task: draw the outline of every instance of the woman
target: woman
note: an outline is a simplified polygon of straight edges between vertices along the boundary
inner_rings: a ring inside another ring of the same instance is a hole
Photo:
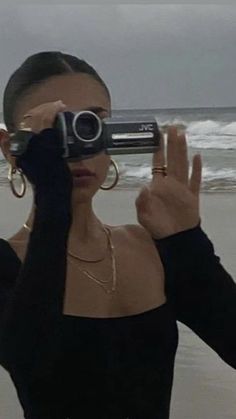
[[[168,419],[169,413],[174,361],[178,340],[176,320],[180,319],[191,327],[228,363],[235,366],[234,342],[231,337],[232,316],[236,313],[235,285],[222,269],[206,237],[199,227],[199,192],[201,173],[201,162],[199,156],[195,156],[191,179],[189,184],[186,144],[184,136],[178,136],[175,128],[171,128],[168,135],[167,176],[164,167],[164,154],[162,150],[153,156],[153,179],[150,185],[142,190],[136,202],[139,222],[143,226],[129,225],[113,227],[102,224],[93,212],[92,199],[105,180],[111,158],[103,152],[80,162],[67,163],[62,157],[56,132],[52,127],[57,113],[65,110],[76,111],[91,109],[102,118],[111,113],[110,96],[108,90],[96,72],[87,63],[66,54],[47,52],[31,56],[10,79],[4,94],[4,118],[8,131],[1,134],[2,150],[12,166],[23,170],[34,189],[34,206],[24,227],[12,239],[0,241],[1,272],[0,287],[1,308],[0,361],[13,379],[26,419],[76,419],[80,418],[123,419]],[[15,161],[9,151],[9,134],[23,125],[37,134],[32,137],[26,152]],[[227,305],[228,311],[210,313],[214,319],[226,325],[224,330],[212,321],[208,324],[209,301],[204,309],[207,292],[212,294],[211,308]],[[205,248],[196,250],[196,265],[192,273],[191,248],[186,250],[185,241],[205,242]],[[214,280],[207,275],[212,267],[215,275],[220,274],[221,295],[216,294]],[[166,272],[166,280],[157,249],[161,252]],[[185,270],[191,267],[190,278],[186,278]],[[178,251],[172,247],[177,241],[179,246]],[[180,255],[183,261],[183,265],[176,260]],[[197,272],[204,276],[196,279]]]

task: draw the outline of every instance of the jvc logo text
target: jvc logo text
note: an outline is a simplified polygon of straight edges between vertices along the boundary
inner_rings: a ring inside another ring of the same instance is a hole
[[[153,131],[154,129],[153,124],[151,123],[147,124],[142,124],[140,129],[138,130],[141,131]]]

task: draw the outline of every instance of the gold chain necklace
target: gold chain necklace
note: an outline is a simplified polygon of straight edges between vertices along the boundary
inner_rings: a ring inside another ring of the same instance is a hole
[[[106,257],[107,249],[109,246],[109,236],[104,226],[102,224],[102,228],[105,233],[107,240],[107,247],[105,251],[103,256],[97,259],[87,259],[83,258],[78,255],[77,255],[70,251],[68,251],[68,254],[73,257],[78,259],[79,260],[83,262],[94,263],[100,262],[104,260]]]
[[[102,280],[97,278],[97,277],[87,270],[81,268],[76,264],[72,262],[77,268],[78,270],[92,280],[97,284],[101,286],[105,292],[109,295],[111,295],[116,291],[117,277],[116,262],[115,258],[114,247],[111,236],[111,232],[110,229],[104,227],[104,230],[107,236],[108,240],[109,250],[110,248],[111,259],[112,271],[111,278],[105,281]],[[68,256],[81,260],[82,259],[75,255],[68,251]],[[31,229],[26,223],[22,226],[31,232]],[[111,283],[112,284],[111,288],[107,288],[106,289],[105,284]],[[102,260],[106,258],[104,257]]]
[[[70,251],[68,251],[68,254],[73,257],[78,259],[84,262],[95,263],[103,261],[106,258],[107,248],[106,249],[103,256],[97,259],[86,259],[79,256],[75,254]],[[32,230],[30,228],[26,223],[22,226],[26,229],[30,231]],[[105,233],[107,238],[108,238],[108,235],[104,227],[104,226],[102,227]],[[109,247],[109,238],[108,240],[107,247]]]
[[[102,280],[98,278],[93,274],[89,271],[81,268],[76,264],[72,262],[77,268],[78,270],[96,283],[103,288],[104,291],[109,295],[113,294],[116,290],[117,278],[116,263],[114,250],[114,246],[112,242],[110,230],[108,228],[104,228],[107,234],[110,251],[111,258],[112,272],[111,277],[107,280]],[[111,283],[111,288],[106,288],[105,284],[108,284]],[[68,255],[71,256],[71,255],[68,251]]]

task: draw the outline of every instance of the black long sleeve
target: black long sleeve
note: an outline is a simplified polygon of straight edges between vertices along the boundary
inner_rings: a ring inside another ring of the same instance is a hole
[[[60,325],[63,309],[63,300],[66,271],[66,255],[67,237],[69,229],[69,214],[65,213],[64,208],[58,209],[59,198],[54,191],[52,195],[47,197],[43,194],[38,196],[38,205],[36,211],[33,230],[30,236],[26,257],[20,269],[13,291],[2,315],[0,335],[0,358],[2,365],[9,369],[15,369],[22,368],[32,374],[49,372],[52,361],[55,360],[60,346]],[[53,213],[53,217],[48,215]]]
[[[191,230],[185,231],[161,240],[154,240],[160,255],[165,270],[166,280],[166,291],[167,297],[172,304],[177,319],[189,327],[213,349],[216,351],[223,360],[236,369],[236,284],[231,277],[222,266],[219,257],[215,256],[213,244],[199,226]]]
[[[66,253],[67,241],[71,220],[71,194],[72,184],[69,169],[60,155],[46,150],[41,149],[36,141],[37,148],[30,150],[30,159],[23,162],[27,171],[39,180],[35,190],[35,201],[36,207],[33,228],[30,236],[25,259],[20,268],[15,261],[15,271],[19,270],[13,289],[12,286],[14,274],[10,265],[7,269],[12,275],[10,280],[6,281],[9,285],[8,296],[1,317],[0,326],[0,361],[3,366],[10,371],[20,371],[35,377],[49,373],[60,351],[60,324],[62,320],[64,291],[66,274]],[[56,142],[56,138],[52,137],[53,131],[49,129],[44,131],[42,139],[38,136],[35,140]],[[1,283],[5,278],[0,278]]]

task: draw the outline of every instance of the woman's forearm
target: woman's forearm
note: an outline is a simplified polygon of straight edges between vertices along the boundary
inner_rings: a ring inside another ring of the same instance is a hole
[[[169,237],[165,239],[154,241],[158,250],[165,270],[166,280],[166,292],[176,314],[177,319],[184,323],[192,329],[230,365],[236,369],[236,284],[232,278],[221,265],[219,257],[215,256],[213,244],[199,226],[195,228]]]
[[[48,372],[58,352],[60,343],[60,322],[62,317],[66,270],[66,252],[70,223],[70,215],[68,197],[61,190],[55,191],[46,190],[38,190],[35,197],[36,207],[33,228],[29,240],[26,256],[21,268],[10,300],[7,304],[3,315],[1,331],[1,357],[8,368],[22,368],[30,374],[34,373],[43,374]]]

